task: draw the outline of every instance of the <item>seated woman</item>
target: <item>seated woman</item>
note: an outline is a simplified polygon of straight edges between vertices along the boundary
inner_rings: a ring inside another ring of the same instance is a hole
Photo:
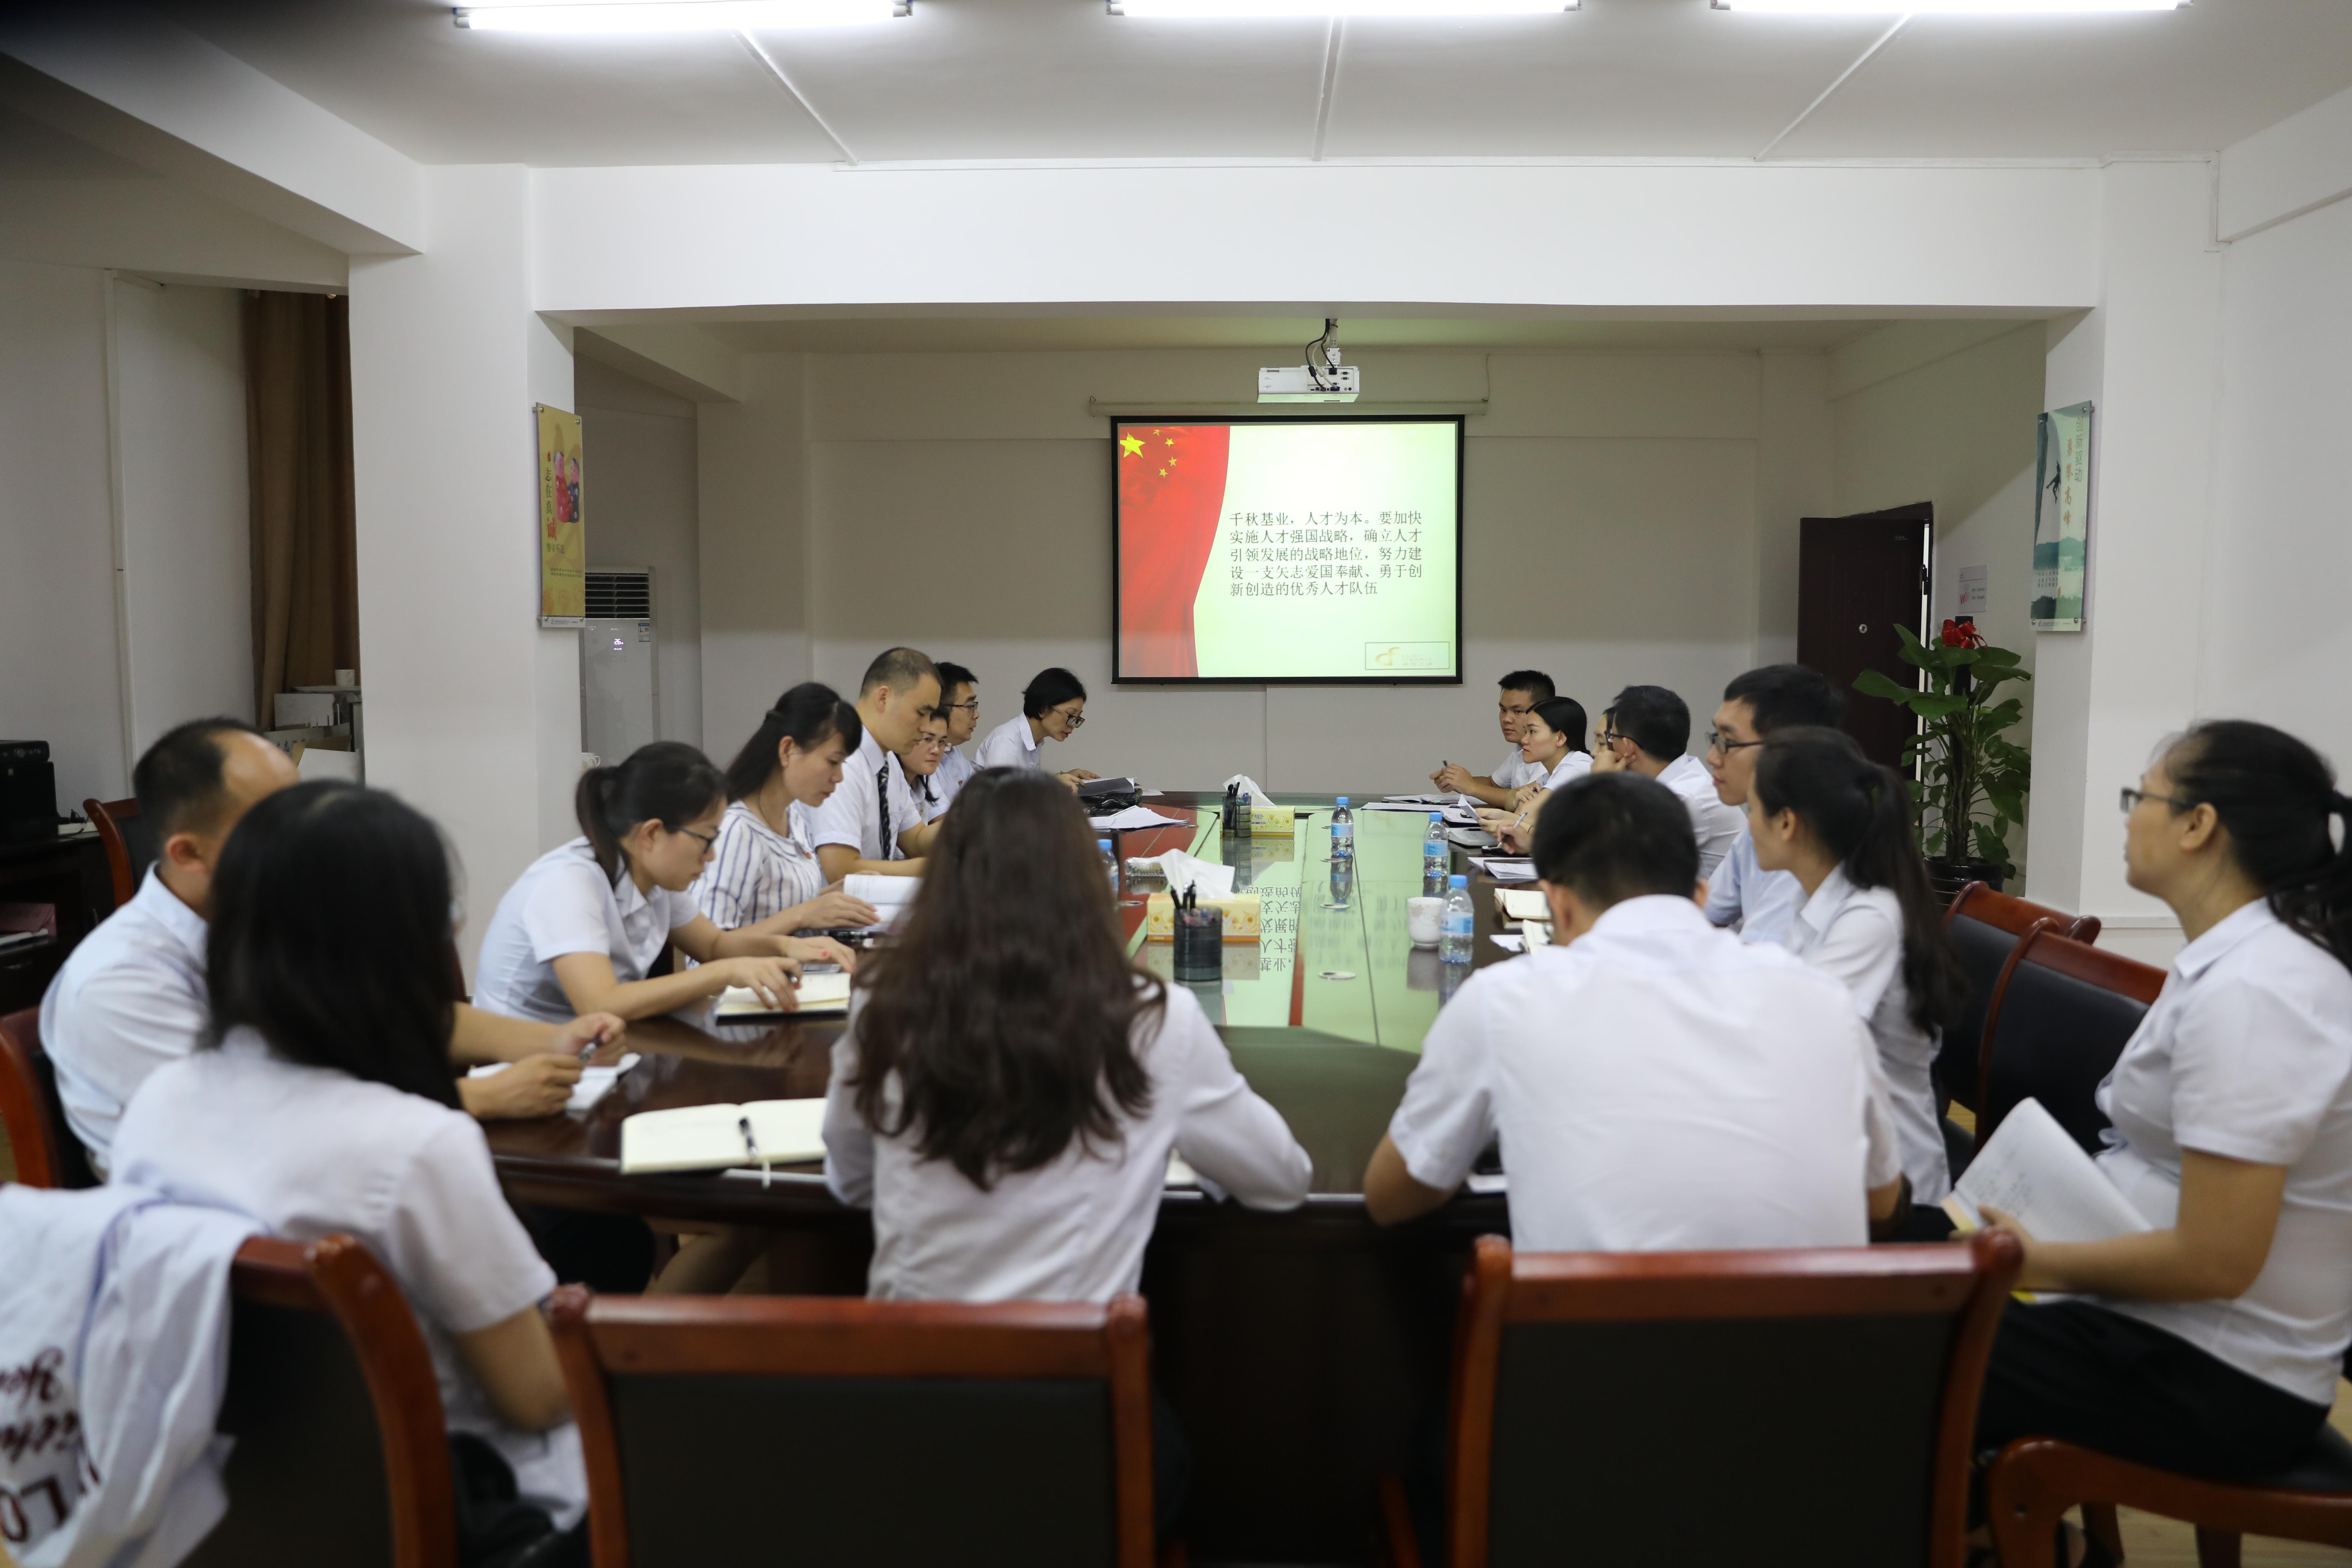
[[[1952,953],[1912,835],[1908,793],[1899,774],[1869,760],[1844,731],[1795,725],[1771,732],[1759,752],[1746,811],[1759,868],[1793,872],[1807,897],[1786,941],[1791,952],[1844,983],[1873,1035],[1887,1085],[1921,1238],[1933,1239],[1949,1232],[1935,1205],[1950,1191],[1951,1177],[1930,1070],[1941,1034],[1963,1001],[1967,983]]]
[[[348,1231],[366,1245],[399,1283],[425,1333],[449,1430],[480,1436],[513,1468],[521,1498],[569,1529],[585,1509],[585,1475],[551,1339],[537,1306],[557,1282],[503,1196],[480,1126],[460,1110],[445,1049],[453,1021],[445,956],[454,894],[445,845],[434,824],[391,795],[341,782],[294,785],[257,804],[228,840],[215,871],[206,957],[211,1024],[196,1051],[150,1074],[132,1099],[114,1141],[114,1180],[159,1190],[175,1200],[232,1209],[295,1241]]]
[[[1554,697],[1534,706],[1522,721],[1520,750],[1521,758],[1534,777],[1513,793],[1513,807],[1522,809],[1536,794],[1555,790],[1591,771],[1594,760],[1586,748],[1587,716],[1580,704],[1571,698]]]
[[[720,929],[761,936],[787,935],[806,928],[866,927],[877,919],[875,908],[825,881],[809,835],[809,814],[841,784],[846,762],[863,743],[863,727],[855,707],[824,685],[807,681],[782,694],[730,766],[723,780],[730,804],[719,823],[710,865],[691,889],[698,907]]]
[[[824,1126],[827,1183],[843,1202],[873,1209],[875,1242],[868,1292],[876,1298],[1101,1300],[1137,1289],[1171,1151],[1250,1207],[1286,1210],[1305,1200],[1311,1163],[1276,1110],[1249,1089],[1192,993],[1146,977],[1127,957],[1087,821],[1068,792],[1036,773],[997,769],[978,773],[959,794],[898,941],[860,973],[846,1027],[835,1047]]]
[[[1042,771],[1040,742],[1047,738],[1066,742],[1084,722],[1087,691],[1078,678],[1065,668],[1050,667],[1035,675],[1023,692],[1023,712],[991,731],[975,750],[974,763],[977,768],[1011,767]],[[1071,769],[1055,775],[1072,787],[1099,776],[1085,769]]]
[[[2158,1229],[2089,1243],[2041,1242],[2006,1215],[1989,1214],[2026,1245],[2021,1288],[2078,1293],[2079,1299],[2006,1307],[1982,1392],[1974,1448],[1984,1452],[2022,1435],[2049,1435],[2139,1463],[2228,1479],[2278,1469],[2307,1447],[2327,1419],[2352,1334],[2352,808],[2325,761],[2305,742],[2264,724],[2225,720],[2199,725],[2173,742],[2125,797],[2126,880],[2171,907],[2186,938],[2160,994],[2097,1094],[2114,1126],[2099,1166]]]
[[[692,889],[710,858],[726,803],[721,777],[701,752],[679,742],[645,745],[621,763],[583,773],[575,794],[575,812],[583,835],[538,858],[502,898],[482,939],[475,1005],[508,1016],[554,1020],[598,1010],[634,1019],[671,1012],[737,986],[748,987],[772,1006],[790,1010],[800,960],[820,960],[855,965],[850,952],[834,941],[720,930],[696,904]],[[698,965],[680,973],[647,978],[665,945],[673,943]]]

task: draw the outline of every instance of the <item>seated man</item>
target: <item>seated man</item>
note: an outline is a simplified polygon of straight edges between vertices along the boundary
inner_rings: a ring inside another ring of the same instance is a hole
[[[1745,945],[1710,926],[1696,902],[1696,851],[1686,811],[1671,793],[1647,779],[1620,774],[1586,777],[1553,793],[1538,823],[1534,852],[1559,943],[1477,972],[1436,1016],[1401,1104],[1364,1177],[1367,1211],[1381,1225],[1407,1221],[1444,1203],[1497,1134],[1507,1172],[1514,1246],[1530,1250],[1654,1250],[1859,1245],[1895,1222],[1903,1194],[1899,1151],[1873,1042],[1843,986],[1778,947]]]
[[[930,779],[930,802],[926,807],[927,817],[932,820],[944,814],[957,794],[978,768],[962,748],[974,735],[980,705],[975,674],[965,667],[947,660],[937,664],[942,692],[940,708],[947,724],[940,763]]]
[[[254,803],[299,781],[293,763],[278,747],[241,721],[223,718],[192,721],[169,731],[142,756],[132,774],[141,821],[152,835],[159,853],[136,895],[78,945],[51,984],[42,1004],[40,1027],[45,1050],[53,1061],[68,1125],[103,1174],[116,1126],[134,1091],[154,1068],[190,1054],[209,1027],[206,945],[212,871],[232,830]],[[483,1120],[543,1116],[561,1110],[580,1073],[580,1047],[618,1036],[625,1025],[612,1015],[590,1014],[561,1026],[496,1016],[459,1005],[449,1048],[453,1063],[519,1062],[496,1077],[458,1081],[463,1108]]]
[[[864,733],[859,748],[847,761],[840,784],[811,815],[811,833],[824,881],[836,884],[851,874],[920,875],[921,864],[907,858],[898,840],[902,831],[923,821],[918,804],[894,778],[889,757],[912,743],[940,705],[941,686],[938,671],[927,654],[899,646],[878,654],[864,674],[856,705]]]
[[[1777,730],[1797,726],[1839,727],[1843,700],[1825,676],[1800,665],[1780,664],[1749,670],[1731,681],[1715,715],[1706,762],[1719,801],[1741,812],[1741,831],[1708,882],[1706,916],[1716,925],[1736,927],[1743,941],[1786,944],[1807,897],[1793,872],[1761,870],[1745,819],[1748,795],[1762,741]]]
[[[1540,780],[1544,770],[1527,761],[1520,753],[1521,728],[1527,715],[1538,704],[1556,696],[1555,685],[1548,675],[1530,669],[1514,671],[1501,678],[1498,708],[1501,731],[1510,749],[1490,775],[1474,775],[1464,766],[1448,763],[1429,776],[1438,789],[1467,795],[1496,808],[1513,804],[1514,795],[1522,785]]]
[[[1721,802],[1706,764],[1686,753],[1691,727],[1688,707],[1677,694],[1663,687],[1636,685],[1623,689],[1606,711],[1593,751],[1594,772],[1631,771],[1656,780],[1685,802],[1698,847],[1700,879],[1711,879],[1745,826],[1744,812]]]

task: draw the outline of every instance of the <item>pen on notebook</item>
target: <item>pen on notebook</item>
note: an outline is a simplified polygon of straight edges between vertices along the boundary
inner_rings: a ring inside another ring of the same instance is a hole
[[[739,1126],[745,1143],[749,1159],[760,1165],[763,1189],[769,1187],[771,1181],[771,1173],[767,1160],[761,1152],[755,1140],[748,1116],[739,1117]]]

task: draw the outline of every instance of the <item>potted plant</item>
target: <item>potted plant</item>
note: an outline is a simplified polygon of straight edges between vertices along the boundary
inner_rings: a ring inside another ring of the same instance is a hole
[[[1948,900],[1969,880],[1981,880],[1997,889],[2017,874],[2005,840],[2009,828],[2022,822],[2032,760],[2027,750],[2002,736],[2023,719],[2021,700],[2015,694],[1996,702],[1995,696],[2008,682],[2031,680],[2015,652],[1988,646],[1969,616],[1944,621],[1937,645],[1926,646],[1906,628],[1897,626],[1901,658],[1925,673],[1924,689],[1906,689],[1878,670],[1864,670],[1853,683],[1858,690],[1902,704],[1920,721],[1902,756],[1912,768],[1913,821],[1932,885]]]

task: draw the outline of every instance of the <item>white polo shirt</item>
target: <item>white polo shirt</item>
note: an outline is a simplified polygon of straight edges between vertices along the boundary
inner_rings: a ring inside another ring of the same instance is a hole
[[[1868,1237],[1867,1189],[1893,1181],[1901,1165],[1871,1042],[1843,987],[1779,949],[1746,945],[1711,926],[1690,899],[1647,895],[1610,907],[1583,938],[1475,973],[1437,1016],[1389,1132],[1414,1180],[1443,1190],[1457,1185],[1497,1132],[1508,1177],[1513,1243],[1523,1249],[1626,1251],[1864,1245]]]
[[[1043,770],[1038,740],[1030,731],[1027,717],[1017,714],[988,733],[976,749],[974,759],[976,768],[1003,767],[1021,767]]]
[[[2160,1303],[2097,1299],[2108,1310],[2146,1321],[2289,1394],[2321,1406],[2332,1402],[2352,1332],[2352,972],[2256,900],[2231,914],[2179,952],[2160,994],[2098,1091],[2097,1103],[2113,1123],[2100,1167],[2154,1226],[2177,1222],[2182,1149],[2286,1168],[2280,1216],[2265,1265],[2250,1289],[2236,1300]]]
[[[1492,784],[1498,788],[1516,789],[1534,781],[1542,774],[1543,770],[1537,764],[1528,762],[1515,745],[1507,752],[1506,759],[1488,776]]]
[[[41,1005],[39,1026],[45,1052],[52,1060],[68,1123],[101,1173],[107,1168],[116,1128],[133,1093],[155,1068],[188,1056],[209,1027],[205,921],[169,889],[152,865],[135,895],[79,943],[48,987]]]
[[[557,1282],[503,1196],[481,1127],[459,1110],[333,1069],[296,1064],[274,1056],[253,1030],[238,1027],[215,1050],[199,1051],[151,1075],[121,1122],[115,1180],[156,1190],[176,1201],[247,1214],[278,1237],[309,1242],[340,1231],[355,1235],[391,1272],[418,1321],[435,1367],[446,1426],[488,1440],[513,1468],[520,1495],[567,1526],[583,1512],[587,1492],[576,1426],[528,1434],[504,1426],[457,1350],[453,1336],[487,1329],[535,1305]]]
[[[1744,828],[1708,880],[1708,896],[1705,912],[1712,922],[1719,926],[1737,925],[1741,941],[1787,946],[1799,911],[1807,900],[1801,884],[1793,873],[1785,870],[1765,871],[1759,865],[1750,832]]]
[[[1588,752],[1571,751],[1558,764],[1546,772],[1539,763],[1530,765],[1537,776],[1528,782],[1537,782],[1545,791],[1555,791],[1591,773],[1593,761]]]
[[[882,750],[869,730],[857,751],[845,765],[844,778],[829,798],[811,813],[811,840],[817,848],[833,844],[853,847],[862,858],[877,861],[905,858],[896,841],[900,831],[923,820],[919,805],[906,793],[902,773],[888,764],[896,759]],[[887,794],[889,829],[887,838],[883,831],[883,800]]]
[[[978,771],[975,763],[960,748],[949,747],[944,751],[941,763],[931,777],[931,785],[934,801],[929,814],[930,820],[943,816],[963,785]]]
[[[933,774],[917,775],[908,772],[902,754],[893,752],[888,759],[891,781],[898,798],[905,800],[912,813],[911,825],[926,823],[941,815],[945,809],[936,794],[936,769]],[[898,821],[894,814],[894,827],[900,833],[911,823]]]
[[[724,931],[752,925],[817,897],[826,884],[809,834],[809,809],[796,800],[788,806],[789,834],[779,834],[744,800],[730,804],[718,830],[712,860],[690,890],[697,907]]]
[[[606,879],[583,836],[548,852],[530,864],[499,901],[482,941],[473,1005],[507,1016],[563,1024],[576,1015],[553,970],[554,959],[573,952],[602,952],[608,957],[620,984],[644,980],[675,928],[690,922],[700,913],[692,889],[676,892],[658,887],[642,894],[625,867],[616,886]]]
[[[1701,879],[1711,878],[1745,827],[1745,813],[1724,804],[1717,794],[1712,777],[1700,759],[1685,754],[1674,760],[1657,776],[1657,782],[1682,796],[1690,814],[1699,851]]]
[[[1873,1037],[1890,1095],[1904,1162],[1916,1204],[1937,1203],[1950,1191],[1951,1178],[1930,1071],[1937,1047],[1937,1035],[1918,1028],[1910,1017],[1907,987],[1903,977],[1904,926],[1900,902],[1892,888],[1857,889],[1842,869],[1833,869],[1801,908],[1785,943],[1790,952],[1844,984]]]
[[[1003,1174],[984,1192],[945,1162],[920,1158],[908,1135],[877,1139],[855,1108],[856,1037],[866,993],[855,993],[847,1026],[835,1044],[824,1131],[827,1184],[843,1203],[873,1209],[875,1246],[868,1294],[877,1299],[1101,1300],[1137,1288],[1161,1201],[1171,1151],[1248,1208],[1294,1209],[1308,1192],[1313,1164],[1277,1111],[1248,1087],[1192,993],[1171,984],[1163,1015],[1138,1019],[1134,1040],[1151,1083],[1150,1105],[1139,1116],[1120,1116],[1118,1139],[1086,1147],[1074,1141],[1055,1161],[1035,1170]],[[885,1094],[886,1121],[896,1118],[896,1078]]]

